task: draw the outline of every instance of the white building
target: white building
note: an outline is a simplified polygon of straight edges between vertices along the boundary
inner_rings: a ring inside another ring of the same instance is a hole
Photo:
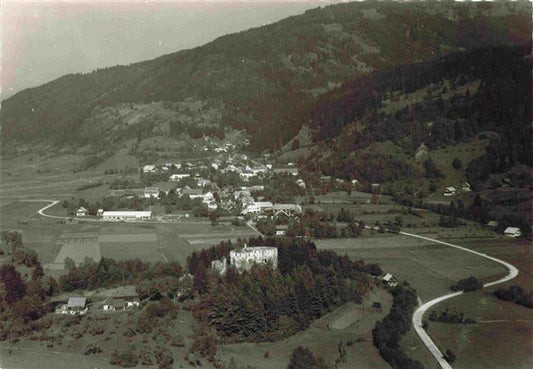
[[[103,220],[111,221],[134,220],[149,220],[152,216],[152,211],[104,211],[102,217],[103,215]]]
[[[217,272],[221,275],[225,275],[227,271],[227,261],[225,256],[224,258],[223,258],[219,260],[215,260],[211,262],[211,269]]]
[[[457,191],[455,187],[446,187],[444,192],[443,195],[446,196],[453,196],[455,195]]]
[[[85,315],[89,309],[86,306],[86,298],[82,297],[69,297],[67,304],[62,304],[57,310],[56,308],[56,313],[64,314],[77,315]]]
[[[173,181],[179,181],[181,179],[185,178],[190,177],[190,174],[186,173],[182,173],[180,174],[173,174],[170,176],[170,180]]]
[[[159,198],[159,188],[157,187],[146,187],[144,190],[144,198]]]
[[[277,267],[278,255],[278,249],[275,247],[247,247],[246,246],[242,249],[237,251],[235,250],[230,251],[230,265],[234,266],[238,270],[250,270],[253,264],[266,264],[271,263],[273,268],[276,269]]]
[[[273,208],[274,215],[278,215],[278,214],[282,213],[288,216],[290,216],[296,214],[301,214],[302,212],[301,206],[296,204],[274,204],[272,210]]]
[[[504,235],[510,237],[517,238],[521,236],[521,230],[517,227],[507,227],[504,232]]]
[[[142,170],[144,174],[145,173],[155,173],[156,171],[156,169],[155,165],[145,165]]]
[[[392,274],[388,273],[382,278],[383,283],[384,282],[391,287],[394,287],[399,284],[397,280]]]
[[[76,216],[79,217],[83,217],[87,215],[87,209],[84,207],[80,207],[76,212]]]
[[[270,202],[250,202],[242,211],[242,215],[249,214],[257,214],[263,212],[267,210],[271,210],[273,208],[273,204]]]

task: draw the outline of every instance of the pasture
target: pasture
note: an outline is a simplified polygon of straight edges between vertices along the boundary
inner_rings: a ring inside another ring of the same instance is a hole
[[[454,368],[461,369],[506,368],[533,368],[533,347],[530,342],[533,334],[533,310],[512,303],[499,300],[490,293],[496,289],[496,287],[486,290],[465,294],[447,302],[440,304],[436,307],[437,313],[447,308],[459,312],[464,312],[466,317],[474,318],[478,323],[472,325],[448,324],[433,322],[429,322],[429,332],[438,346],[444,350],[449,349],[457,355],[457,360],[454,364]]]
[[[224,223],[213,226],[209,221],[191,220],[185,223],[154,223],[102,222],[98,221],[88,222],[81,221],[66,223],[60,219],[46,218],[36,212],[49,202],[38,202],[14,201],[2,208],[2,230],[16,230],[22,233],[24,244],[37,252],[45,270],[55,275],[63,271],[65,258],[70,257],[78,264],[82,263],[87,257],[99,262],[101,257],[112,258],[118,260],[136,258],[151,262],[175,260],[184,265],[191,252],[215,245],[224,240],[235,241],[240,238],[244,239],[257,234],[248,227],[237,227]],[[64,216],[64,210],[60,204],[46,210],[48,214]]]
[[[472,254],[446,246],[398,234],[378,234],[372,237],[367,236],[369,231],[365,231],[362,237],[351,239],[319,240],[315,241],[317,248],[330,250],[342,254],[346,254],[353,259],[362,259],[367,263],[376,263],[380,265],[384,272],[390,272],[402,280],[407,280],[412,287],[416,289],[422,300],[425,301],[441,295],[449,291],[449,287],[456,281],[473,275],[481,279],[490,279],[497,275],[505,273],[505,269],[500,265]]]
[[[49,203],[45,201],[33,201],[29,202],[16,200],[12,201],[6,200],[8,201],[2,203],[0,207],[0,226],[2,230],[16,229],[28,222],[34,217],[40,217],[40,215],[36,212]]]
[[[367,369],[381,369],[389,366],[379,355],[372,343],[372,330],[377,320],[381,320],[389,311],[392,304],[392,297],[382,289],[376,288],[364,296],[362,304],[349,303],[339,308],[311,323],[309,328],[290,337],[273,343],[243,343],[218,346],[218,355],[227,363],[232,357],[239,368],[249,365],[257,369],[286,368],[293,350],[299,345],[307,347],[313,352],[322,356],[327,363],[333,363],[338,356],[337,345],[341,340],[346,345],[347,359],[345,364],[339,364],[338,369],[358,368]],[[380,309],[371,307],[373,302],[380,302],[382,306]],[[268,358],[264,357],[268,351]]]

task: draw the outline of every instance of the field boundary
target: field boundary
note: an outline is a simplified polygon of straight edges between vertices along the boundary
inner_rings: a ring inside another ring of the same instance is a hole
[[[435,358],[442,369],[453,369],[451,365],[445,360],[443,355],[437,346],[424,329],[422,323],[423,316],[429,308],[443,301],[460,295],[464,293],[463,291],[447,294],[434,299],[427,302],[417,308],[413,315],[412,321],[416,332],[424,344]],[[507,268],[509,272],[506,276],[495,281],[483,284],[483,288],[506,282],[515,278],[519,273],[518,269],[511,264],[491,256],[461,246],[438,240],[406,232],[398,232],[401,234],[412,237],[421,239],[459,249],[485,258],[500,264]]]

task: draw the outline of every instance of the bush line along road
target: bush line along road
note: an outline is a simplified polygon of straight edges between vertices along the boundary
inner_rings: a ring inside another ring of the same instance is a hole
[[[426,332],[422,326],[422,319],[427,309],[443,301],[460,295],[464,293],[463,291],[457,292],[441,296],[427,302],[422,305],[414,312],[412,321],[417,334],[428,349],[438,362],[441,368],[446,369],[452,369],[452,366],[445,360],[443,355],[439,349]],[[434,239],[410,233],[403,232],[399,232],[400,234],[425,240],[432,242],[441,244],[462,250],[480,256],[498,263],[506,267],[510,272],[504,277],[498,280],[484,284],[484,288],[509,281],[516,277],[519,272],[517,268],[510,264],[499,259],[471,250],[467,248]]]
[[[453,369],[451,365],[445,360],[443,355],[437,346],[422,327],[422,319],[426,311],[431,307],[443,301],[460,295],[465,292],[461,291],[440,296],[423,304],[413,313],[412,321],[416,332],[424,344],[435,358],[442,369]],[[480,256],[505,266],[510,271],[506,276],[498,280],[484,284],[484,288],[503,283],[513,279],[519,274],[518,269],[511,264],[504,261],[470,249],[457,245],[415,234],[404,232],[399,232],[400,234],[448,246]],[[49,215],[44,213],[45,210],[60,202],[56,200],[22,200],[25,201],[50,201],[51,203],[38,211],[39,214],[46,217],[62,219],[68,219],[64,217]],[[368,226],[364,228],[374,228]],[[254,227],[251,228],[258,232]]]

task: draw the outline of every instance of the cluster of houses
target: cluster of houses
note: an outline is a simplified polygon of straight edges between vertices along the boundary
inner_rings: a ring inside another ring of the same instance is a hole
[[[472,192],[471,188],[470,183],[466,182],[456,187],[452,186],[446,187],[443,193],[443,196],[449,197],[458,195],[464,192]]]
[[[127,310],[139,307],[140,303],[138,295],[133,289],[131,285],[124,287],[120,287],[116,289],[115,293],[111,293],[112,296],[107,297],[103,300],[89,304],[86,297],[68,297],[66,303],[59,304],[55,310],[56,314],[81,315],[85,315],[90,311],[102,311],[106,312]]]

